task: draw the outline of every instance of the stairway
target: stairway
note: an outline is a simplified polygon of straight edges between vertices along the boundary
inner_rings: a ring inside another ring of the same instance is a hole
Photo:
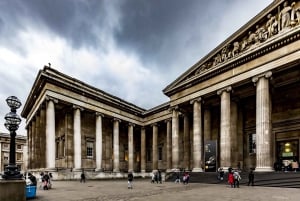
[[[275,187],[296,188],[300,188],[300,172],[254,172],[254,185],[256,186]],[[227,180],[227,176],[229,176],[225,173],[223,181],[218,180],[217,177],[217,173],[213,172],[202,172],[198,173],[194,172],[190,172],[190,183],[202,183],[213,184],[228,185]],[[241,187],[242,185],[246,186],[248,183],[248,173],[246,172],[241,172],[240,174],[242,178],[240,182]],[[166,182],[174,182],[176,178],[176,173],[168,173],[166,176]],[[182,181],[182,173],[180,173],[180,178]]]

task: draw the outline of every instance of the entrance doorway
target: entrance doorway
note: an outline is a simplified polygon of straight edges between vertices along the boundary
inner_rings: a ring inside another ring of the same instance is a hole
[[[281,166],[286,171],[291,171],[292,169],[291,163],[295,160],[299,162],[299,140],[297,139],[294,140],[291,140],[277,141],[276,145],[277,151],[277,155],[276,153],[277,159],[277,163],[281,163],[277,165]],[[275,167],[274,167],[275,169],[277,168]]]

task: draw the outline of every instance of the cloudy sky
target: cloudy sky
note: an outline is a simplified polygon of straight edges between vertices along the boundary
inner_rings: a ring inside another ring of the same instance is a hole
[[[150,109],[169,100],[162,92],[163,89],[209,52],[274,0],[253,0],[249,1],[241,0],[25,0],[0,0],[0,132],[7,132],[4,126],[4,115],[10,111],[5,101],[8,96],[15,95],[24,104],[38,72],[45,65],[50,62],[52,67],[75,78],[143,108]],[[17,134],[26,135],[24,118]],[[17,111],[20,114],[22,108]]]

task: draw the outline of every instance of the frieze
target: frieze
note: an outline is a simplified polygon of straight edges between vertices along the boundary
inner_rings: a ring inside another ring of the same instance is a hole
[[[237,59],[242,55],[262,45],[273,38],[280,36],[283,33],[290,31],[294,29],[300,25],[300,0],[296,1],[285,1],[270,13],[267,13],[263,20],[256,24],[252,28],[247,31],[241,36],[231,43],[227,44],[218,52],[208,60],[202,64],[189,75],[186,79],[187,81],[192,79],[197,76],[204,74],[208,71],[212,69],[230,62]],[[280,44],[272,47],[268,47],[264,52],[256,53],[256,55],[250,55],[250,59],[253,59],[257,54],[266,53],[270,50],[277,48],[284,44]],[[288,40],[287,42],[292,42]]]

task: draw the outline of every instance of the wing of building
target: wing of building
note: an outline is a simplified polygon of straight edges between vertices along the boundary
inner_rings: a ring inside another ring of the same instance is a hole
[[[226,40],[165,88],[163,91],[171,100],[150,110],[146,110],[46,66],[39,72],[21,114],[27,121],[29,160],[29,168],[62,171],[91,170],[96,177],[105,172],[119,173],[133,171],[139,175],[159,169],[169,171],[176,169],[182,169],[194,171],[214,171],[219,167],[226,168],[230,167],[246,169],[255,167],[257,171],[273,171],[273,164],[280,160],[299,160],[300,114],[300,1],[287,1],[277,0],[272,3]]]

